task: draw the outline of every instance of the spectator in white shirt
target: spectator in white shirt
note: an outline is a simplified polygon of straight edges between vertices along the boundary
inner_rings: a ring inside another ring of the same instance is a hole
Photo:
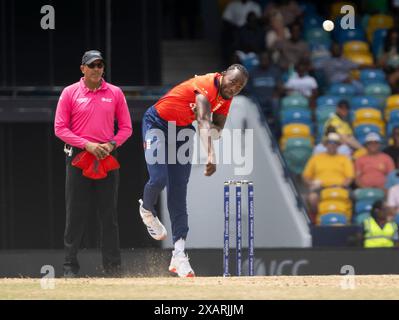
[[[259,4],[253,1],[243,0],[238,1],[234,1],[229,4],[226,8],[223,13],[223,20],[228,22],[233,25],[237,27],[241,27],[245,25],[247,20],[247,17],[250,12],[254,12],[257,17],[260,18],[262,14],[261,8]]]
[[[297,93],[301,94],[309,99],[310,106],[315,106],[315,100],[317,96],[318,92],[318,85],[314,77],[310,76],[308,73],[310,68],[310,64],[309,60],[305,59],[298,62],[295,67],[296,72],[288,79],[284,86],[288,94],[293,93]]]

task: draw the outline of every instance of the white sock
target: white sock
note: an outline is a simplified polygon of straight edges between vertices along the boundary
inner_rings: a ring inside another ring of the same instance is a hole
[[[185,247],[185,240],[181,238],[180,240],[179,238],[179,240],[175,242],[174,247],[175,249],[173,253],[175,255],[181,252],[184,253]]]

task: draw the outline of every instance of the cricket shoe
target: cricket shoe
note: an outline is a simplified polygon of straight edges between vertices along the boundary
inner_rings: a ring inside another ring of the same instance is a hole
[[[152,212],[148,210],[143,207],[143,202],[141,199],[139,200],[140,206],[139,211],[144,224],[146,225],[148,232],[153,239],[158,240],[162,240],[166,239],[167,233],[167,231],[163,224],[159,221],[158,217],[155,217],[152,213]]]
[[[183,252],[180,252],[176,254],[173,254],[171,260],[169,268],[169,271],[173,273],[178,275],[180,277],[195,277],[195,274],[193,270],[190,265],[188,256]]]

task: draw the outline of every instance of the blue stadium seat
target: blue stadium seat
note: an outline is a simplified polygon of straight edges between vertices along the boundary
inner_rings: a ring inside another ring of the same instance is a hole
[[[360,71],[360,81],[363,83],[376,83],[374,82],[381,83],[386,83],[386,77],[384,71],[381,69],[364,69]]]
[[[372,44],[371,46],[373,55],[378,59],[383,53],[384,49],[384,44],[385,40],[388,30],[386,29],[377,29],[374,33]]]
[[[364,200],[371,201],[383,200],[385,196],[384,190],[377,188],[359,188],[354,191],[354,196],[356,200],[356,201],[360,201]]]
[[[342,44],[348,41],[356,41],[354,40],[363,41],[367,41],[366,39],[366,35],[363,29],[359,28],[351,29],[343,29],[339,27],[337,30],[336,38],[338,43]]]
[[[347,223],[347,219],[345,215],[338,213],[329,213],[321,216],[320,217],[320,225],[324,225],[324,226],[328,225],[332,226],[337,225],[346,225]]]
[[[355,205],[355,214],[358,215],[364,213],[370,213],[374,202],[374,200],[359,200],[361,201],[357,201]]]
[[[365,219],[366,219],[370,217],[370,213],[366,212],[367,213],[362,213],[354,216],[353,218],[353,222],[357,225],[362,225]]]
[[[281,117],[280,115],[281,124],[284,125],[291,123],[303,123],[308,125],[312,125],[311,113],[310,110],[308,110],[292,108],[293,109],[289,109],[283,110],[281,112]]]
[[[380,103],[378,99],[372,96],[356,96],[351,99],[350,106],[351,106],[351,110],[356,111],[357,109],[364,108],[374,108],[380,110],[384,107],[379,104]]]
[[[323,96],[319,96],[316,101],[317,108],[325,106],[332,106],[336,107],[338,103],[341,99],[339,97],[331,95],[325,95]]]
[[[304,17],[304,21],[303,28],[306,34],[307,29],[308,30],[314,28],[322,28],[322,25],[325,19],[322,18],[322,17],[315,13],[316,14],[306,14]]]
[[[328,120],[331,115],[335,113],[336,109],[336,107],[334,106],[324,106],[326,107],[317,108],[316,111],[316,120],[318,125],[322,125],[324,128],[324,123]]]
[[[335,95],[341,97],[350,97],[355,95],[356,93],[356,89],[354,85],[346,83],[335,83],[331,85],[329,89],[329,94],[331,95]]]
[[[308,160],[312,154],[312,146],[309,139],[299,138],[288,138],[286,144],[283,154],[285,160],[290,171],[296,174],[301,174],[303,171],[306,164]]]
[[[310,43],[317,43],[330,44],[331,42],[330,34],[322,28],[312,28],[308,30],[307,30],[305,34],[305,39]]]
[[[283,110],[291,108],[296,108],[308,109],[309,107],[309,103],[307,98],[301,95],[291,95],[284,97],[281,101],[281,105]]]

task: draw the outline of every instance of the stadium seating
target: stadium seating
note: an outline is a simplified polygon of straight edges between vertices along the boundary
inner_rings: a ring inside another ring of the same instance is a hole
[[[363,124],[365,125],[360,125],[355,128],[354,130],[354,134],[357,140],[362,144],[364,144],[366,135],[371,132],[379,133],[381,136],[382,134],[383,133],[379,131],[382,130],[378,126],[370,124]]]
[[[394,25],[394,21],[393,17],[389,15],[380,14],[376,14],[371,16],[368,22],[367,31],[367,36],[369,41],[372,42],[374,33],[377,29],[389,29],[393,27]]]
[[[382,189],[374,188],[359,188],[354,191],[354,197],[356,201],[368,200],[372,201],[383,200],[385,195],[383,190]]]
[[[354,85],[346,83],[336,83],[331,85],[328,93],[331,95],[334,95],[342,98],[342,99],[346,97],[346,98],[350,98],[354,95],[356,94],[356,89],[354,86]]]
[[[343,44],[343,52],[344,56],[346,56],[350,54],[357,54],[355,53],[362,54],[369,54],[370,52],[368,43],[366,41],[352,40],[353,41],[348,41]]]
[[[354,96],[351,100],[350,102],[351,110],[355,111],[362,108],[374,108],[380,110],[384,109],[383,108],[383,107],[380,103],[379,105],[379,100],[374,97],[370,96]]]
[[[344,214],[338,213],[326,213],[328,214],[324,214],[319,217],[319,225],[324,226],[343,226],[347,224],[347,218]]]
[[[307,98],[301,95],[295,94],[294,95],[290,95],[283,98],[281,101],[282,110],[285,110],[291,108],[296,108],[308,109],[309,107],[309,103]]]
[[[355,63],[356,63],[361,66],[372,66],[374,63],[373,57],[371,53],[348,53],[345,57]]]
[[[301,174],[308,160],[312,154],[313,148],[313,144],[309,138],[288,138],[285,143],[283,154],[285,160],[290,171],[296,174]]]
[[[372,47],[372,52],[375,58],[378,59],[380,58],[383,52],[384,44],[385,39],[387,35],[387,29],[376,29],[373,36]]]
[[[310,110],[308,110],[292,108],[293,109],[287,109],[282,111],[280,116],[281,124],[284,125],[294,123],[302,123],[311,126],[312,124],[311,114]]]
[[[385,80],[386,77],[384,72],[380,69],[364,69],[360,71],[360,81],[363,83],[383,83],[387,82]]]
[[[339,97],[331,95],[325,95],[317,98],[316,103],[318,108],[321,107],[327,106],[331,106],[336,107],[340,99]]]

